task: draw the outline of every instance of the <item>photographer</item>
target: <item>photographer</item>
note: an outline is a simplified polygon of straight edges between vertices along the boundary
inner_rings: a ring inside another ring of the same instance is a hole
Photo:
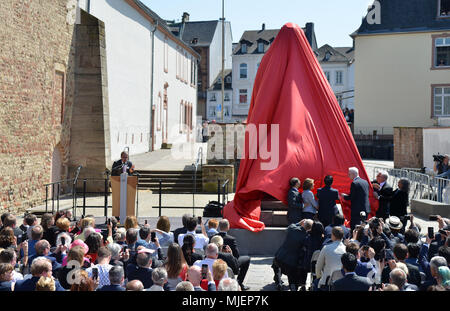
[[[440,175],[447,172],[449,169],[449,156],[450,155],[446,154],[443,156],[438,156],[434,155],[434,172],[438,173],[436,174],[439,175]]]

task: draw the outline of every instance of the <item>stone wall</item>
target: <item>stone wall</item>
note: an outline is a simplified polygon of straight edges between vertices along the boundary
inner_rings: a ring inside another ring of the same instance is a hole
[[[64,178],[68,170],[71,116],[74,93],[74,49],[73,40],[74,24],[68,20],[67,0],[38,1],[24,0],[1,0],[0,5],[0,19],[2,23],[0,30],[0,198],[0,206],[2,210],[22,211],[45,198],[45,190],[43,183],[51,181],[52,153],[57,148],[61,155],[61,178]]]
[[[80,23],[76,27],[76,51],[75,74],[75,101],[72,116],[71,139],[69,169],[70,176],[74,176],[77,166],[83,165],[79,176],[80,180],[79,187],[82,188],[82,179],[86,177],[103,179],[106,168],[111,168],[110,153],[110,130],[107,77],[105,30],[104,23],[81,9]],[[104,191],[104,181],[91,181],[87,183],[88,191]]]
[[[395,127],[394,130],[394,167],[397,168],[423,168],[423,129],[419,127]]]

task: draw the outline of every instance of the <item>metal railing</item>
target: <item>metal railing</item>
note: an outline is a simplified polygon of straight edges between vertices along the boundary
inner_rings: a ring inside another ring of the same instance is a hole
[[[373,170],[372,175],[374,180],[378,172],[381,171],[385,171],[389,174],[388,183],[395,187],[401,178],[407,178],[410,182],[410,191],[409,196],[410,200],[415,199],[426,199],[442,203],[449,203],[450,191],[450,180],[443,178],[439,178],[432,175],[424,174],[421,169],[404,168],[400,169],[382,167],[366,165],[366,170]]]

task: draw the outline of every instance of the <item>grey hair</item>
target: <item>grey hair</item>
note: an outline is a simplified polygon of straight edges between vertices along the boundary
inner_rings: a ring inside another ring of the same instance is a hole
[[[223,219],[219,221],[219,231],[224,231],[228,229],[229,229],[229,221],[227,219]]]
[[[193,287],[192,283],[191,283],[187,281],[183,281],[179,283],[178,283],[176,287],[175,291],[194,291],[194,287]]]
[[[395,268],[390,272],[389,276],[392,281],[392,283],[396,285],[401,289],[405,285],[407,278],[407,274],[403,270],[399,268]]]
[[[389,177],[389,175],[387,171],[382,170],[382,171],[377,172],[382,175],[380,176],[382,176],[387,180]]]
[[[221,280],[218,286],[218,291],[239,291],[239,286],[238,282],[234,279],[229,278],[225,278]]]
[[[110,283],[113,285],[121,285],[122,280],[124,276],[124,269],[120,266],[114,266],[110,269],[109,274]]]
[[[211,243],[209,244],[208,244],[205,250],[205,253],[206,257],[212,256],[216,256],[218,253],[219,252],[217,244]]]
[[[348,171],[357,175],[359,175],[359,171],[357,167],[350,167],[348,170]]]
[[[156,285],[163,286],[168,277],[168,275],[166,269],[162,267],[157,267],[159,268],[154,269],[152,273],[152,280]]]
[[[92,227],[89,227],[85,228],[83,232],[84,234],[84,239],[86,240],[91,234],[96,232],[94,228]]]
[[[430,261],[430,268],[433,268],[435,270],[442,266],[447,266],[447,261],[444,257],[440,256],[434,256]]]
[[[108,244],[108,248],[111,252],[111,258],[114,259],[118,258],[118,257],[120,254],[121,249],[122,249],[120,245],[116,243],[111,243],[113,244]]]

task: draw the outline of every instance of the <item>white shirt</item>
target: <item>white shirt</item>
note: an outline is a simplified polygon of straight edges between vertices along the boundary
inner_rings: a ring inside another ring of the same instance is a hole
[[[201,268],[203,264],[207,264],[212,275],[213,273],[213,269],[212,267],[214,263],[217,259],[206,258],[202,260],[198,260],[195,262],[194,263],[195,266],[199,266]],[[222,278],[228,278],[228,274],[226,270],[224,277]]]
[[[183,241],[184,237],[186,234],[190,234],[194,236],[195,238],[195,248],[198,249],[202,249],[206,246],[207,246],[209,242],[209,238],[205,236],[202,234],[198,234],[194,232],[188,232],[185,234],[180,234],[178,237],[178,243],[180,246],[181,248],[183,245]]]

